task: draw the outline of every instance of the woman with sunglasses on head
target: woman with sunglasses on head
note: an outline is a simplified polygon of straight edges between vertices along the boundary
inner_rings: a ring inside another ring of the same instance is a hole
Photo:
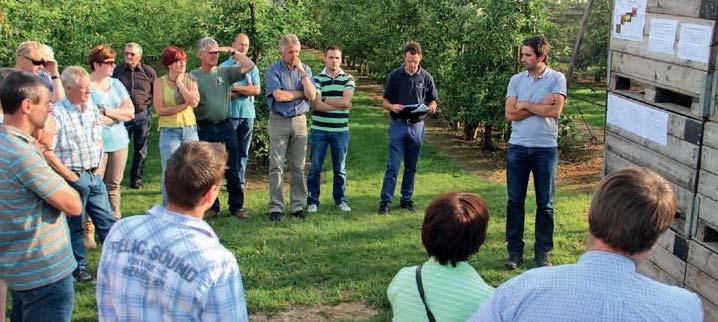
[[[198,135],[195,116],[193,109],[198,105],[200,97],[196,81],[192,76],[186,73],[186,64],[187,54],[181,49],[174,46],[168,46],[163,51],[160,58],[161,62],[168,70],[168,74],[158,78],[153,82],[153,106],[159,117],[158,126],[160,132],[159,145],[162,171],[161,188],[163,204],[167,204],[164,185],[164,175],[167,162],[170,156],[183,142],[198,141]]]
[[[122,83],[111,76],[115,66],[116,53],[108,44],[100,44],[89,51],[88,62],[91,70],[90,77],[90,95],[100,114],[112,120],[111,124],[105,126],[103,130],[103,161],[97,171],[97,175],[102,178],[106,186],[113,216],[117,219],[121,218],[120,203],[120,184],[122,180],[127,159],[129,138],[123,123],[133,118],[134,114],[134,108],[128,93]],[[85,236],[85,247],[94,248],[94,228],[88,220]]]

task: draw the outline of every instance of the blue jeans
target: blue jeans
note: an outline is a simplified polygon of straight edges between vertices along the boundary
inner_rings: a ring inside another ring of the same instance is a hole
[[[557,164],[557,148],[529,147],[509,144],[506,159],[506,171],[508,199],[507,208],[506,235],[508,254],[522,256],[524,245],[523,239],[525,212],[524,206],[529,178],[529,173],[533,173],[536,202],[535,241],[534,250],[535,254],[547,254],[553,247],[553,231],[554,227],[553,208],[554,182]]]
[[[423,121],[411,124],[401,120],[392,120],[389,127],[388,133],[389,141],[388,156],[380,198],[381,202],[392,202],[398,171],[403,157],[404,169],[401,188],[401,202],[410,201],[412,198],[416,168],[425,130]]]
[[[247,162],[252,138],[254,118],[232,118],[231,121],[236,133],[238,142],[238,160],[239,164],[238,167],[240,184],[244,185]]]
[[[238,154],[237,137],[231,122],[228,120],[216,123],[198,123],[198,134],[199,140],[209,142],[219,142],[224,143],[228,156],[225,173],[226,185],[228,195],[229,211],[232,213],[243,208],[244,196],[242,188],[239,180],[238,161]],[[220,211],[219,198],[217,198],[210,209],[218,213]]]
[[[87,264],[83,240],[84,233],[83,224],[87,215],[89,215],[95,227],[95,230],[99,237],[101,244],[105,239],[115,221],[111,210],[106,187],[101,177],[95,176],[89,171],[75,171],[79,178],[78,181],[69,183],[78,193],[82,202],[83,210],[81,216],[68,216],[67,221],[70,232],[73,254],[78,264],[78,269],[87,269]]]
[[[347,202],[346,193],[346,176],[345,163],[349,140],[349,131],[335,132],[316,130],[311,130],[310,136],[311,148],[311,165],[307,179],[308,196],[307,203],[310,204],[319,205],[320,185],[320,180],[322,168],[328,146],[330,149],[332,162],[333,176],[333,197],[336,205]]]
[[[164,127],[160,129],[159,145],[161,166],[161,186],[160,188],[162,196],[162,204],[166,205],[167,198],[164,186],[164,175],[168,159],[180,146],[184,142],[198,141],[198,135],[196,126],[187,126],[189,127],[173,128],[168,128]]]
[[[69,322],[71,319],[74,296],[73,276],[69,275],[64,278],[54,283],[33,289],[20,291],[11,290],[12,299],[11,322]],[[2,312],[3,322],[5,312]]]

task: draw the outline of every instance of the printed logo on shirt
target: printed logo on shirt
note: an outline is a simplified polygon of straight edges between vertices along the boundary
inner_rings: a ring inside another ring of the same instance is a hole
[[[216,85],[218,85],[219,86],[224,84],[224,80],[220,77],[218,76],[215,81],[216,81]]]
[[[175,275],[190,283],[198,276],[198,270],[194,268],[192,264],[185,261],[179,256],[167,249],[156,245],[150,245],[147,241],[138,239],[118,239],[120,240],[110,241],[110,251],[117,255],[127,253],[128,259],[127,263],[122,269],[122,274],[129,278],[135,279],[143,285],[164,286],[166,280],[169,274]]]

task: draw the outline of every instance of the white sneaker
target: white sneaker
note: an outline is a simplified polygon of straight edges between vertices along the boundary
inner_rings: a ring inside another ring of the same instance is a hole
[[[350,212],[351,210],[351,208],[346,203],[342,203],[338,205],[337,204],[337,208],[344,212]]]
[[[307,210],[308,213],[313,213],[317,212],[318,208],[317,205],[313,204],[309,204],[311,205],[308,205]]]

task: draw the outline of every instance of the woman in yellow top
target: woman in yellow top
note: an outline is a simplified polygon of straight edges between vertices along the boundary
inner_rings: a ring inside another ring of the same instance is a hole
[[[167,46],[161,54],[161,62],[168,70],[168,74],[155,80],[153,84],[153,106],[159,117],[158,125],[160,133],[159,144],[162,171],[161,188],[163,199],[163,204],[166,204],[166,197],[164,185],[164,175],[167,161],[172,153],[184,142],[198,140],[195,115],[193,109],[198,105],[200,97],[196,82],[190,75],[186,74],[186,53],[180,48],[173,46]]]

